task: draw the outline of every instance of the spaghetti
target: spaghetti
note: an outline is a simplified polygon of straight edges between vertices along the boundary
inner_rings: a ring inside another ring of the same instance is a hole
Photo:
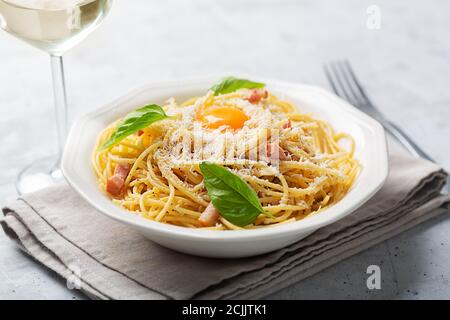
[[[220,230],[229,230],[261,228],[299,220],[317,213],[342,199],[352,185],[360,167],[353,155],[355,146],[353,138],[346,133],[335,133],[332,127],[326,122],[298,112],[294,105],[263,90],[242,89],[231,93],[215,95],[210,90],[205,96],[192,98],[179,105],[171,97],[162,108],[171,118],[158,121],[105,149],[100,148],[113,134],[120,120],[114,122],[100,133],[92,158],[92,163],[101,189],[106,192],[108,180],[114,175],[117,167],[121,165],[128,168],[123,178],[123,187],[120,194],[109,195],[114,203],[131,212],[152,220],[184,227]],[[250,225],[238,226],[221,216],[210,227],[204,227],[198,220],[210,202],[199,165],[203,159],[226,168],[244,180],[256,193],[264,211]],[[339,142],[344,139],[351,142],[348,151]]]

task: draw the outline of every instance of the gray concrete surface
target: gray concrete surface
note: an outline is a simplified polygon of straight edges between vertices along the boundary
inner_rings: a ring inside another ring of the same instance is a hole
[[[98,107],[134,87],[146,82],[222,72],[238,71],[327,86],[321,63],[344,57],[350,59],[371,96],[385,113],[415,138],[418,143],[446,168],[450,170],[450,151],[448,138],[450,134],[450,18],[450,2],[443,0],[421,1],[314,0],[304,1],[284,0],[278,1],[196,0],[190,1],[116,0],[110,15],[102,27],[65,56],[69,97],[72,117],[77,117]],[[405,299],[450,298],[450,215],[444,215],[342,262],[320,273],[275,294],[269,298],[353,298],[376,299],[382,298]],[[28,163],[55,150],[54,125],[50,71],[48,57],[43,53],[17,40],[4,32],[0,32],[0,133],[2,145],[0,149],[0,205],[16,198],[14,183],[17,173]],[[19,251],[4,235],[0,233],[0,299],[82,299],[84,295],[67,289],[64,282]],[[383,289],[369,291],[366,287],[366,267],[371,264],[381,265]],[[373,30],[366,28],[367,7],[374,4],[381,9],[381,29]]]

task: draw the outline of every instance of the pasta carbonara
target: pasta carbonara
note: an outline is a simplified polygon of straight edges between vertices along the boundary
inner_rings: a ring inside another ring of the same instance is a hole
[[[328,123],[301,112],[290,102],[279,99],[260,85],[250,85],[232,79],[228,86],[210,89],[204,96],[196,97],[180,103],[173,98],[168,99],[158,112],[150,108],[140,110],[111,124],[100,133],[91,159],[101,189],[118,205],[133,213],[148,219],[183,227],[219,230],[229,230],[261,228],[296,221],[317,213],[342,199],[347,193],[359,171],[359,163],[353,156],[355,145],[352,137],[344,133],[336,133]],[[217,176],[206,184],[206,178],[200,166],[205,161],[229,172],[230,177],[220,181],[222,171],[217,170]],[[246,204],[256,212],[250,223],[241,219],[245,213]],[[342,146],[341,140],[348,140],[347,149]],[[142,128],[144,121],[151,123]],[[255,204],[253,194],[260,205]],[[233,208],[235,202],[241,208]],[[111,139],[118,141],[111,145]]]

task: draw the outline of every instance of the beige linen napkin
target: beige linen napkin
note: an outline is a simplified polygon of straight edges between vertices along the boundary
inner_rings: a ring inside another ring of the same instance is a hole
[[[321,229],[295,244],[272,253],[256,257],[230,260],[210,259],[186,255],[169,250],[151,242],[133,230],[100,214],[83,200],[66,184],[24,196],[3,209],[5,216],[1,222],[4,231],[34,258],[63,277],[74,279],[84,292],[92,298],[109,299],[207,299],[260,298],[296,282],[394,235],[445,211],[450,199],[447,195],[441,195],[440,190],[445,183],[446,173],[436,165],[427,161],[413,158],[399,151],[392,151],[390,157],[390,174],[384,187],[368,202],[354,213],[339,221]]]

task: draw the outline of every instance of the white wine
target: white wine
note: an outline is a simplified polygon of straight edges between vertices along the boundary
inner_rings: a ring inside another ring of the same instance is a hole
[[[0,26],[8,32],[34,46],[53,54],[57,55],[61,54],[75,45],[91,32],[103,19],[109,11],[111,4],[111,0],[0,0]]]
[[[52,74],[58,144],[58,153],[56,157],[48,157],[35,161],[20,172],[16,184],[19,194],[32,192],[46,187],[54,186],[64,180],[60,166],[68,125],[67,111],[68,107],[63,64],[63,53],[78,43],[91,33],[103,20],[110,10],[112,0],[0,0],[0,27],[16,37],[32,45],[49,53],[50,57]]]

